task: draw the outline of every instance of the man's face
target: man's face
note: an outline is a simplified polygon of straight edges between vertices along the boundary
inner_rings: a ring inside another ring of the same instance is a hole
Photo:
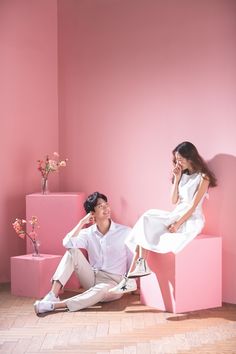
[[[95,219],[95,223],[96,222],[100,220],[103,220],[110,219],[111,212],[109,204],[104,200],[102,198],[98,198],[96,207],[94,209],[93,215]]]

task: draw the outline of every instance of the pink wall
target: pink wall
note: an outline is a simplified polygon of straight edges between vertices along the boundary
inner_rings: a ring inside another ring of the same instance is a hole
[[[58,149],[59,140],[61,155],[71,158],[68,167],[61,172],[60,185],[61,191],[83,191],[87,193],[97,189],[109,195],[116,221],[133,225],[139,215],[148,208],[170,208],[169,195],[169,183],[171,163],[170,154],[173,147],[181,141],[187,139],[195,143],[204,157],[209,161],[219,180],[219,187],[211,192],[211,197],[206,206],[207,223],[205,232],[223,235],[223,269],[224,301],[236,303],[236,241],[234,229],[235,192],[236,152],[235,131],[236,97],[235,68],[236,56],[235,33],[236,4],[234,0],[177,1],[139,0],[39,0],[0,0],[0,71],[1,159],[3,170],[0,179],[2,188],[0,202],[0,283],[9,280],[9,257],[24,252],[23,241],[17,239],[9,224],[15,217],[25,215],[24,195],[38,191],[40,180],[35,161],[39,158]],[[51,178],[51,190],[57,190],[57,178],[54,174]],[[59,81],[59,127],[58,122],[58,77]]]
[[[17,238],[11,227],[11,223],[17,217],[25,217],[25,194],[40,190],[40,176],[37,167],[36,161],[47,153],[51,153],[58,149],[58,111],[57,72],[57,5],[56,0],[42,0],[38,1],[26,0],[0,0],[0,107],[1,127],[0,132],[2,173],[0,177],[1,185],[0,210],[0,282],[10,281],[10,256],[24,253],[25,247],[24,241]],[[53,176],[55,189],[58,182]]]
[[[233,225],[235,205],[235,182],[232,178],[236,168],[236,142],[235,137],[236,93],[236,44],[236,4],[234,0],[177,1],[133,0],[114,1],[106,0],[59,0],[59,101],[60,151],[71,160],[61,180],[61,188],[66,191],[84,191],[88,193],[96,189],[109,194],[116,220],[132,225],[140,214],[149,207],[169,208],[169,182],[171,163],[170,151],[178,143],[186,139],[195,143],[204,157],[209,160],[219,179],[219,187],[212,191],[206,210],[208,221],[205,231],[223,235],[224,301],[236,302],[236,239]]]

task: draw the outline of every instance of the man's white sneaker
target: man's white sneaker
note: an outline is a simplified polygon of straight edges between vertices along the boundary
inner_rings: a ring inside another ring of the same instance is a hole
[[[139,277],[146,276],[150,274],[151,274],[151,270],[149,268],[145,259],[141,258],[139,258],[136,262],[136,266],[133,272],[128,273],[127,277],[130,278],[134,278]]]
[[[54,292],[52,291],[51,291],[40,301],[44,301],[59,302],[60,300],[60,298],[55,296]]]
[[[135,279],[129,279],[125,276],[118,285],[109,290],[109,292],[111,292],[115,294],[122,294],[134,291],[138,290],[137,289],[137,285]]]
[[[37,300],[34,304],[34,309],[36,314],[39,314],[47,312],[54,311],[54,304],[52,302],[48,301],[41,301]]]

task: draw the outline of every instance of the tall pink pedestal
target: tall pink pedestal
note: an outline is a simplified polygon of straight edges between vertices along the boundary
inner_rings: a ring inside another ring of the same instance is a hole
[[[31,218],[31,216],[38,216],[40,228],[37,231],[40,242],[40,253],[43,253],[63,255],[66,250],[63,245],[62,241],[66,234],[74,228],[78,222],[85,214],[83,206],[85,195],[84,193],[51,193],[47,194],[35,193],[26,196],[26,214],[27,220]],[[66,287],[69,288],[78,288],[79,286],[78,279],[73,275]],[[32,253],[31,242],[27,239],[27,253]]]
[[[195,239],[183,250],[179,254],[175,255],[173,253],[161,254],[153,252],[149,252],[148,259],[148,263],[152,271],[151,275],[140,278],[141,303],[167,312],[179,313],[222,306],[222,241],[220,237],[203,235],[200,235]]]
[[[62,257],[58,255],[46,255],[44,254],[39,257],[34,257],[30,254],[26,255],[11,257],[11,294],[18,296],[25,296],[30,297],[41,298],[47,293],[48,293],[51,287],[51,282],[50,282],[52,275],[55,271]]]
[[[41,244],[40,247],[40,252],[52,254],[64,254],[65,250],[62,244],[62,241],[65,236],[78,222],[85,214],[83,207],[83,203],[85,199],[84,193],[52,193],[45,195],[37,193],[35,194],[26,195],[26,216],[28,220],[33,216],[38,216],[40,227],[37,232]],[[27,253],[32,253],[31,243],[27,239]]]

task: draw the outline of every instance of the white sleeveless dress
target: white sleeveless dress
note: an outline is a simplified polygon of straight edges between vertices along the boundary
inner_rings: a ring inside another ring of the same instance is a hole
[[[169,233],[167,227],[179,219],[187,210],[190,206],[194,196],[202,179],[202,175],[199,173],[195,173],[191,175],[183,174],[179,183],[178,189],[179,193],[179,201],[175,209],[171,212],[155,209],[147,210],[139,219],[134,226],[126,242],[129,247],[134,250],[137,244],[148,250],[160,253],[165,253],[172,252],[175,254],[179,252],[192,240],[200,233],[203,228],[205,221],[202,209],[202,204],[207,193],[203,196],[192,215],[188,219],[187,221],[183,223],[176,233]]]

